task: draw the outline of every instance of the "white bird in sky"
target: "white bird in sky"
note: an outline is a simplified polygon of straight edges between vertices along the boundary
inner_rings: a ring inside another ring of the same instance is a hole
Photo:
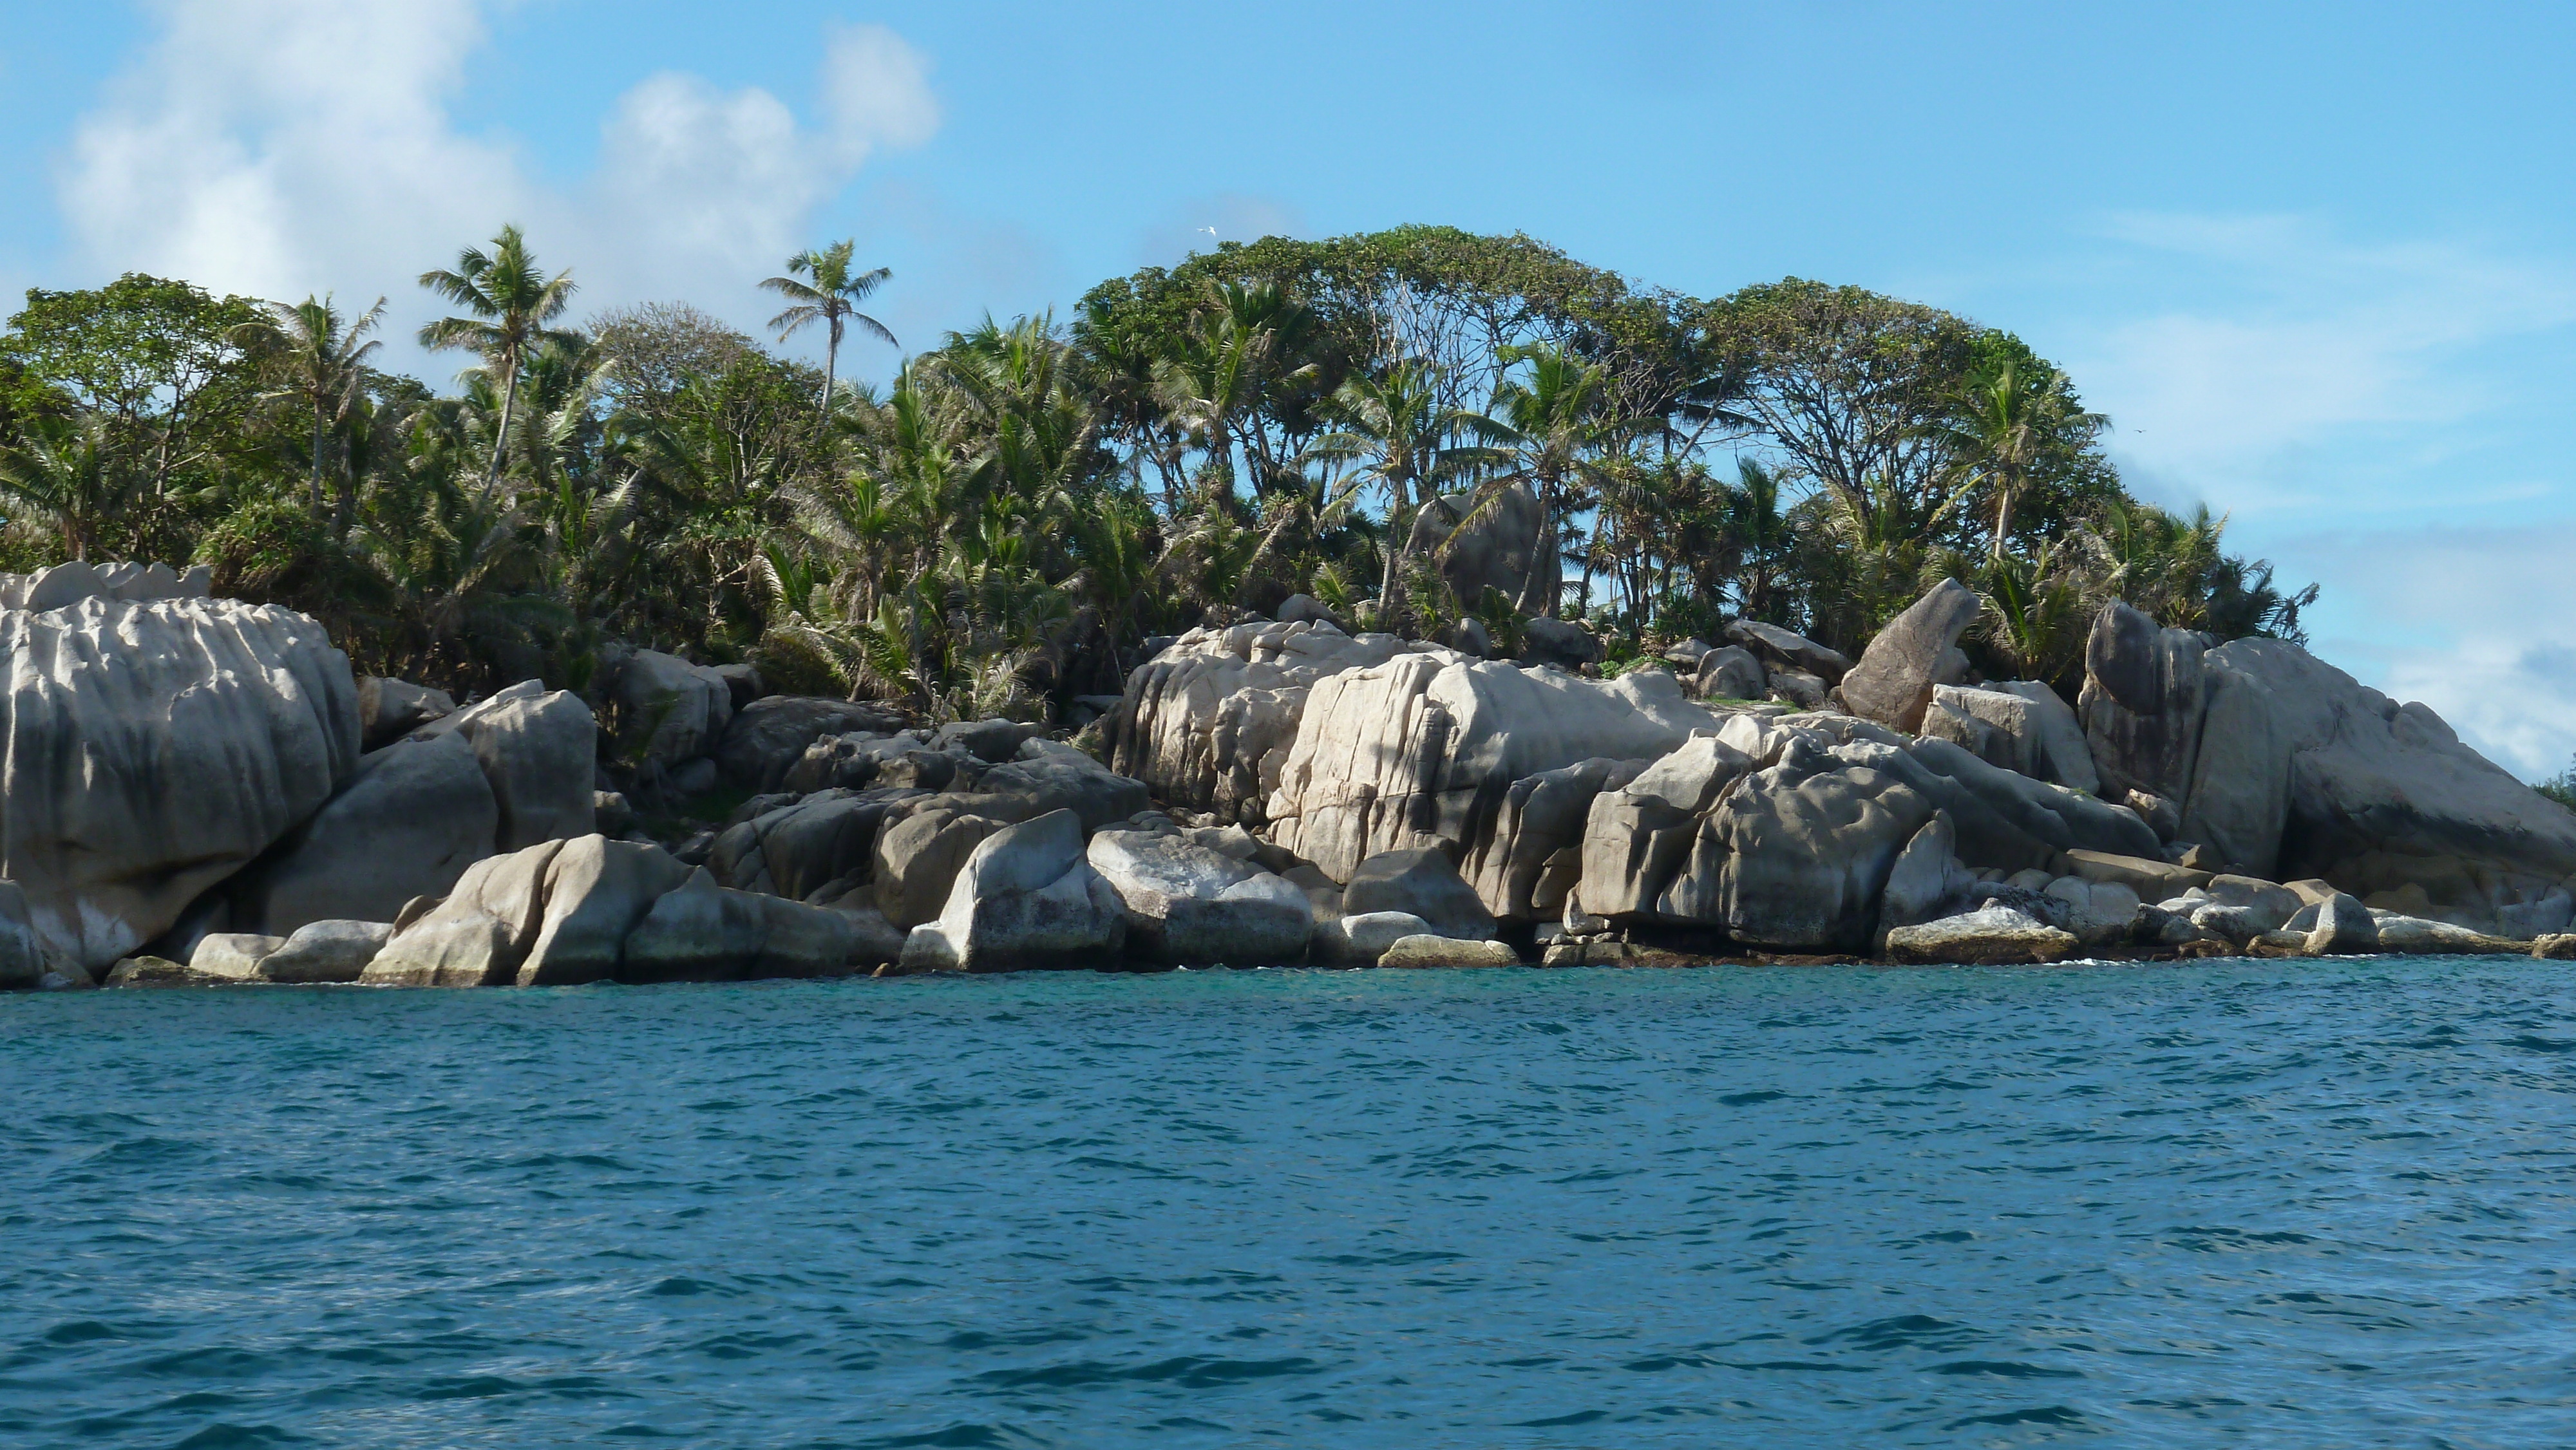
[[[1196,229],[1196,230],[1205,232],[1212,237],[1217,236],[1217,229],[1212,226],[1203,226]]]

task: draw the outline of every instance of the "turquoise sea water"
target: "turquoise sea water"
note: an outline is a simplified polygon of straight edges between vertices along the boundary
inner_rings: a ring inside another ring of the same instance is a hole
[[[2033,1444],[2526,1446],[2576,1443],[2576,983],[2565,964],[2488,960],[1897,971],[1847,968],[1418,973],[1261,972],[471,992],[268,989],[0,997],[0,1445],[51,1446],[1789,1446]]]

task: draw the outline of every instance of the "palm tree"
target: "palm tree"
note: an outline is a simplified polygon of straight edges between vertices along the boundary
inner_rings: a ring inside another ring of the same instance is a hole
[[[1530,364],[1528,382],[1508,377],[1496,391],[1494,412],[1499,414],[1521,469],[1534,479],[1547,519],[1559,520],[1567,513],[1568,479],[1598,482],[1597,458],[1635,430],[1634,424],[1615,415],[1607,370],[1561,348],[1545,345],[1508,351],[1510,361]],[[1558,611],[1563,589],[1552,590],[1545,612],[1552,616]]]
[[[788,276],[773,276],[758,284],[792,303],[769,322],[782,342],[814,321],[827,323],[827,364],[822,409],[829,416],[836,372],[837,353],[849,324],[855,323],[887,344],[900,347],[894,336],[879,320],[857,310],[857,305],[892,276],[889,268],[882,266],[855,276],[851,272],[854,241],[845,239],[827,248],[810,250],[787,260]],[[797,274],[811,279],[810,283],[796,280]]]
[[[273,386],[261,395],[263,401],[291,399],[309,411],[312,426],[310,505],[317,522],[321,516],[326,438],[332,426],[346,420],[362,393],[368,359],[381,345],[379,340],[361,340],[379,324],[387,304],[383,297],[353,321],[344,318],[327,295],[318,300],[310,295],[300,304],[259,303],[268,315],[234,329],[236,341],[260,354]],[[343,489],[337,524],[344,531],[348,520],[349,490]]]
[[[423,272],[419,283],[472,315],[443,318],[423,326],[418,341],[431,350],[466,348],[479,353],[503,374],[504,394],[501,415],[493,436],[485,492],[496,490],[511,416],[515,409],[520,369],[525,359],[544,343],[562,336],[546,327],[564,312],[575,286],[568,269],[550,277],[538,268],[517,225],[505,225],[493,241],[493,251],[464,248],[454,269]]]
[[[2031,466],[2050,438],[2075,430],[2089,437],[2109,424],[2103,414],[2084,412],[2076,405],[2063,370],[2034,383],[2013,360],[2008,359],[1971,377],[1954,418],[1933,430],[1958,459],[1952,476],[1964,487],[1982,480],[1994,493],[1996,512],[1989,557],[2001,558],[2014,502],[2027,484]]]
[[[1442,370],[1434,364],[1409,358],[1390,365],[1382,374],[1353,376],[1336,391],[1332,403],[1343,427],[1315,442],[1310,451],[1321,458],[1363,460],[1360,475],[1387,491],[1389,536],[1380,598],[1382,610],[1390,609],[1401,565],[1410,555],[1409,519],[1444,484],[1493,466],[1506,455],[1489,443],[1508,434],[1488,416],[1442,402]]]
[[[95,413],[71,417],[37,414],[24,419],[20,442],[0,449],[0,496],[49,517],[72,559],[85,561],[101,541],[108,523],[126,509],[136,491],[136,480],[117,464],[106,421]]]

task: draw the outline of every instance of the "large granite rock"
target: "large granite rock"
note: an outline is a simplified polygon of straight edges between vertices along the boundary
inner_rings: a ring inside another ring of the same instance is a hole
[[[899,787],[861,791],[827,790],[765,812],[727,828],[715,841],[706,861],[720,885],[804,901],[837,883],[846,889],[874,880],[878,839],[890,816],[898,816],[911,803],[929,798],[921,792]]]
[[[2405,894],[2441,914],[2489,931],[2533,913],[2576,876],[2576,819],[2470,749],[2427,706],[2398,703],[2289,643],[2249,638],[2210,648],[2204,636],[2155,628],[2142,614],[2115,603],[2098,615],[2086,649],[2085,722],[2106,790],[2134,788],[2181,803],[2179,836],[2238,873],[2268,879],[2316,877],[2375,905]]]
[[[1978,965],[2055,963],[2075,951],[2078,938],[2011,907],[1991,904],[1976,911],[1889,931],[1886,948],[1889,959],[1904,963]]]
[[[467,868],[450,894],[432,910],[400,926],[363,972],[360,981],[373,985],[427,987],[472,987],[513,984],[543,922],[547,870],[564,842],[547,841],[512,853],[489,857]]]
[[[648,649],[629,652],[610,660],[599,684],[614,721],[619,755],[639,765],[648,763],[666,769],[713,752],[723,738],[734,712],[732,684],[713,667],[699,666],[663,652]]]
[[[1383,634],[1346,635],[1329,624],[1298,622],[1241,624],[1225,630],[1192,630],[1130,675],[1120,710],[1112,717],[1114,749],[1108,764],[1118,773],[1144,782],[1157,799],[1257,827],[1295,738],[1309,691],[1316,682],[1341,672],[1415,654],[1443,661],[1463,659],[1452,651]]]
[[[1562,572],[1553,519],[1526,481],[1516,480],[1486,490],[1434,498],[1417,513],[1408,539],[1414,557],[1436,559],[1442,577],[1463,605],[1470,610],[1478,609],[1487,589],[1497,590],[1517,613],[1541,614],[1557,596]]]
[[[2043,681],[2013,681],[1977,688],[1937,685],[1920,727],[1924,736],[1951,741],[1991,764],[2089,793],[2099,792],[2100,784],[2081,725],[2072,709]]]
[[[1313,686],[1266,810],[1273,841],[1341,880],[1376,852],[1444,843],[1472,853],[1485,843],[1514,782],[1591,759],[1658,759],[1695,733],[1714,733],[1719,718],[1686,698],[1674,676],[1645,670],[1605,683],[1553,671],[1427,655],[1408,655],[1377,666],[1343,671]]]
[[[1124,910],[1128,950],[1133,954],[1167,964],[1291,965],[1304,961],[1312,923],[1308,899],[1297,887],[1245,861],[1191,841],[1176,831],[1108,830],[1091,836],[1085,858],[1117,894]]]
[[[1606,787],[1589,801],[1579,857],[1579,902],[1584,913],[1619,920],[1652,920],[1663,915],[1662,896],[1689,859],[1705,818],[1721,796],[1758,764],[1749,754],[1717,735],[1690,739],[1614,789]]]
[[[1708,651],[1697,661],[1692,692],[1704,698],[1755,701],[1763,699],[1768,688],[1768,675],[1753,653],[1740,646],[1730,645]]]
[[[690,878],[691,870],[657,845],[613,840],[594,834],[564,842],[548,863],[543,882],[543,907],[536,936],[514,977],[519,986],[575,985],[616,979],[626,936],[640,924],[658,899]]]
[[[365,970],[392,935],[390,922],[357,920],[315,920],[301,925],[276,947],[258,958],[257,969],[260,980],[283,984],[353,983],[360,980]]]
[[[1346,881],[1342,903],[1348,916],[1398,911],[1424,920],[1434,932],[1464,939],[1482,939],[1494,936],[1496,919],[1462,878],[1446,853],[1436,847],[1379,852],[1362,861]]]
[[[1603,792],[1624,789],[1648,762],[1595,758],[1517,779],[1507,788],[1491,829],[1470,845],[1460,871],[1492,916],[1514,922],[1539,922],[1560,917],[1568,892],[1581,877],[1586,824],[1594,801]]]
[[[116,602],[148,602],[179,599],[206,599],[210,594],[212,566],[198,563],[180,572],[168,564],[92,563],[70,561],[29,574],[0,573],[0,609],[43,611],[58,609],[92,598]]]
[[[374,751],[454,711],[454,701],[446,692],[391,678],[360,675],[356,680],[362,739],[367,750]]]
[[[1976,594],[1954,580],[1944,580],[1880,630],[1838,688],[1845,707],[1854,714],[1908,733],[1917,732],[1936,686],[1959,683],[1967,676],[1967,661],[1956,645],[1961,634],[1978,616],[1983,605]]]
[[[904,724],[895,712],[876,704],[798,696],[772,696],[745,703],[726,724],[714,754],[724,781],[738,788],[764,793],[778,790],[786,773],[818,738],[854,733],[893,734]]]
[[[1082,826],[1073,811],[1061,810],[1006,828],[982,841],[967,859],[938,918],[915,928],[906,940],[900,965],[907,972],[942,971],[989,972],[1037,969],[1115,968],[1121,963],[1127,915],[1117,892],[1086,860]]]
[[[1865,951],[1876,927],[1880,901],[1899,853],[1932,818],[1937,803],[1889,774],[1800,743],[1779,764],[1750,774],[1723,796],[1694,841],[1691,857],[1657,900],[1657,913],[1669,919],[1716,922],[1739,942],[1786,950]]]
[[[1518,656],[1524,664],[1552,666],[1572,671],[1600,663],[1606,652],[1600,640],[1580,624],[1543,615],[1527,620],[1522,629],[1522,647]]]
[[[959,871],[982,842],[1006,828],[1008,821],[963,810],[946,798],[932,797],[913,804],[909,814],[882,829],[876,843],[873,877],[875,904],[893,926],[907,930],[937,917],[950,899]]]
[[[101,971],[166,930],[199,895],[268,849],[323,804],[357,767],[360,741],[355,685],[347,660],[316,622],[285,609],[198,598],[132,602],[89,594],[51,610],[0,610],[0,648],[12,665],[0,725],[10,746],[0,766],[0,873],[22,888],[35,935],[59,962]],[[40,577],[31,591],[42,602],[50,580]]]
[[[43,945],[34,926],[24,894],[15,882],[0,879],[0,991],[38,988],[47,970]]]
[[[1768,667],[1798,670],[1815,676],[1828,685],[1838,684],[1853,666],[1845,655],[1781,627],[1758,621],[1738,619],[1727,626],[1726,637],[1756,654]]]
[[[413,897],[445,897],[468,866],[494,853],[499,827],[498,803],[471,743],[460,733],[399,741],[362,759],[351,781],[272,851],[221,890],[229,901],[229,920],[239,929],[284,936],[311,922],[339,919],[390,921]]]
[[[471,745],[492,789],[499,815],[494,847],[505,853],[540,843],[588,835],[594,828],[597,721],[589,707],[569,691],[549,692],[532,679],[509,687],[482,701],[431,723],[413,737],[459,734]]]

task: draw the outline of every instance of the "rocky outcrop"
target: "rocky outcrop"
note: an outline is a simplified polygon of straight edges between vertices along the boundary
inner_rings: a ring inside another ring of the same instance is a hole
[[[318,813],[222,890],[229,903],[228,920],[238,928],[284,936],[311,922],[335,919],[389,921],[414,897],[447,895],[468,866],[492,854],[499,844],[499,809],[492,787],[467,736],[454,733],[398,741],[363,758],[355,775]]]
[[[1428,848],[1380,852],[1359,863],[1345,884],[1342,903],[1346,915],[1398,912],[1423,920],[1434,933],[1465,939],[1485,939],[1494,936],[1497,922],[1441,849]]]
[[[1828,686],[1838,684],[1853,667],[1845,655],[1781,627],[1757,621],[1738,619],[1727,625],[1726,637],[1755,654],[1767,668],[1797,670],[1814,676]]]
[[[725,726],[714,753],[723,780],[735,787],[761,793],[777,791],[786,773],[818,738],[859,732],[889,735],[903,728],[901,718],[881,705],[801,696],[771,696],[742,705]]]
[[[362,740],[367,751],[378,750],[416,729],[454,712],[455,702],[446,692],[391,678],[360,676],[356,681]]]
[[[33,928],[50,955],[101,971],[166,930],[200,894],[253,860],[319,808],[357,767],[360,742],[355,684],[346,659],[315,621],[283,609],[198,598],[132,602],[91,595],[52,610],[0,610],[0,648],[12,667],[0,717],[10,747],[0,769],[0,872],[24,890]],[[48,571],[29,592],[41,603],[59,572]]]
[[[1517,613],[1540,615],[1557,595],[1561,572],[1554,521],[1528,483],[1517,479],[1487,489],[1432,499],[1416,514],[1409,537],[1412,555],[1436,560],[1444,581],[1466,609],[1477,610],[1488,589],[1496,590]]]
[[[1463,659],[1452,651],[1383,634],[1348,636],[1326,623],[1257,623],[1185,634],[1132,674],[1114,725],[1111,769],[1144,783],[1156,799],[1258,826],[1293,742],[1312,685],[1343,670],[1382,664],[1402,654],[1445,661]]]
[[[659,651],[639,650],[614,654],[604,662],[599,686],[614,721],[617,753],[631,763],[665,770],[713,752],[722,740],[734,713],[732,684],[713,667],[700,666]]]
[[[2404,901],[2490,929],[2512,923],[2531,928],[2576,870],[2576,819],[2470,749],[2427,707],[2396,702],[2287,642],[2250,638],[2211,648],[2203,636],[2155,628],[2143,615],[2115,603],[2098,615],[2088,641],[2084,717],[2106,790],[2133,787],[2180,803],[2179,835],[2243,874],[2268,878],[2317,877],[2374,905]]]
[[[1494,968],[1519,965],[1519,953],[1507,943],[1492,940],[1474,941],[1427,933],[1396,938],[1378,958],[1376,965],[1383,969]]]
[[[24,893],[15,882],[0,879],[0,991],[33,989],[40,985],[47,971],[43,945],[33,924]]]
[[[427,726],[414,736],[460,735],[471,745],[493,793],[498,815],[494,849],[507,852],[543,842],[588,835],[594,827],[594,780],[597,761],[597,720],[588,706],[568,691],[547,692],[539,681],[518,683]]]
[[[59,609],[91,598],[121,603],[209,598],[212,566],[198,563],[181,572],[164,563],[137,564],[125,563],[91,564],[74,560],[30,574],[0,573],[0,609],[40,611]]]
[[[1768,688],[1768,675],[1753,653],[1740,646],[1731,645],[1711,650],[1699,657],[1691,691],[1704,698],[1755,701],[1763,699]]]
[[[1982,611],[1978,595],[1953,580],[1944,580],[1880,630],[1838,688],[1843,706],[1853,714],[1908,733],[1918,732],[1936,686],[1963,682],[1969,670],[1965,656],[1958,648],[1958,638]]]
[[[827,790],[761,813],[722,832],[711,847],[706,863],[722,886],[805,901],[844,893],[874,881],[879,838],[890,818],[898,819],[912,803],[928,799],[923,792],[898,787],[863,791]]]
[[[1271,839],[1341,881],[1375,853],[1441,843],[1472,853],[1483,847],[1514,782],[1591,759],[1652,759],[1667,753],[1696,732],[1714,732],[1718,718],[1685,698],[1671,674],[1639,671],[1612,682],[1595,682],[1549,670],[1410,654],[1378,666],[1347,670],[1312,687],[1266,810]]]
[[[1128,950],[1133,955],[1170,965],[1292,965],[1304,960],[1312,925],[1308,899],[1298,888],[1247,861],[1195,843],[1176,830],[1104,830],[1090,837],[1085,858],[1117,895],[1124,910]]]
[[[1598,664],[1606,654],[1600,641],[1581,625],[1557,618],[1538,616],[1524,622],[1519,658],[1524,664],[1550,666],[1578,672],[1585,666]]]
[[[451,987],[569,985],[598,981],[730,980],[744,977],[828,975],[850,970],[856,945],[856,926],[842,914],[770,896],[729,890],[653,846],[593,836],[550,842],[476,863],[443,902],[399,925],[359,978],[374,985]]]
[[[1590,808],[1601,792],[1618,790],[1628,785],[1647,762],[1596,758],[1518,778],[1507,788],[1491,829],[1469,845],[1460,871],[1492,916],[1517,923],[1553,920],[1562,914],[1568,893],[1582,876],[1582,849]]]
[[[1100,969],[1120,966],[1127,918],[1117,891],[1087,862],[1082,824],[1072,811],[1061,810],[1001,830],[977,845],[958,873],[946,904],[937,919],[914,928],[905,943],[900,966],[907,972],[951,971],[986,972],[1038,969]]]
[[[2077,947],[2077,937],[2011,907],[1997,905],[1919,925],[1896,928],[1887,935],[1886,953],[1890,960],[1907,963],[1981,965],[2032,964],[2060,961]]]
[[[1921,735],[1951,741],[1993,765],[2092,794],[2101,786],[2081,724],[2072,709],[2043,681],[2015,681],[1974,688],[1948,685],[1935,686],[1921,726]]]

